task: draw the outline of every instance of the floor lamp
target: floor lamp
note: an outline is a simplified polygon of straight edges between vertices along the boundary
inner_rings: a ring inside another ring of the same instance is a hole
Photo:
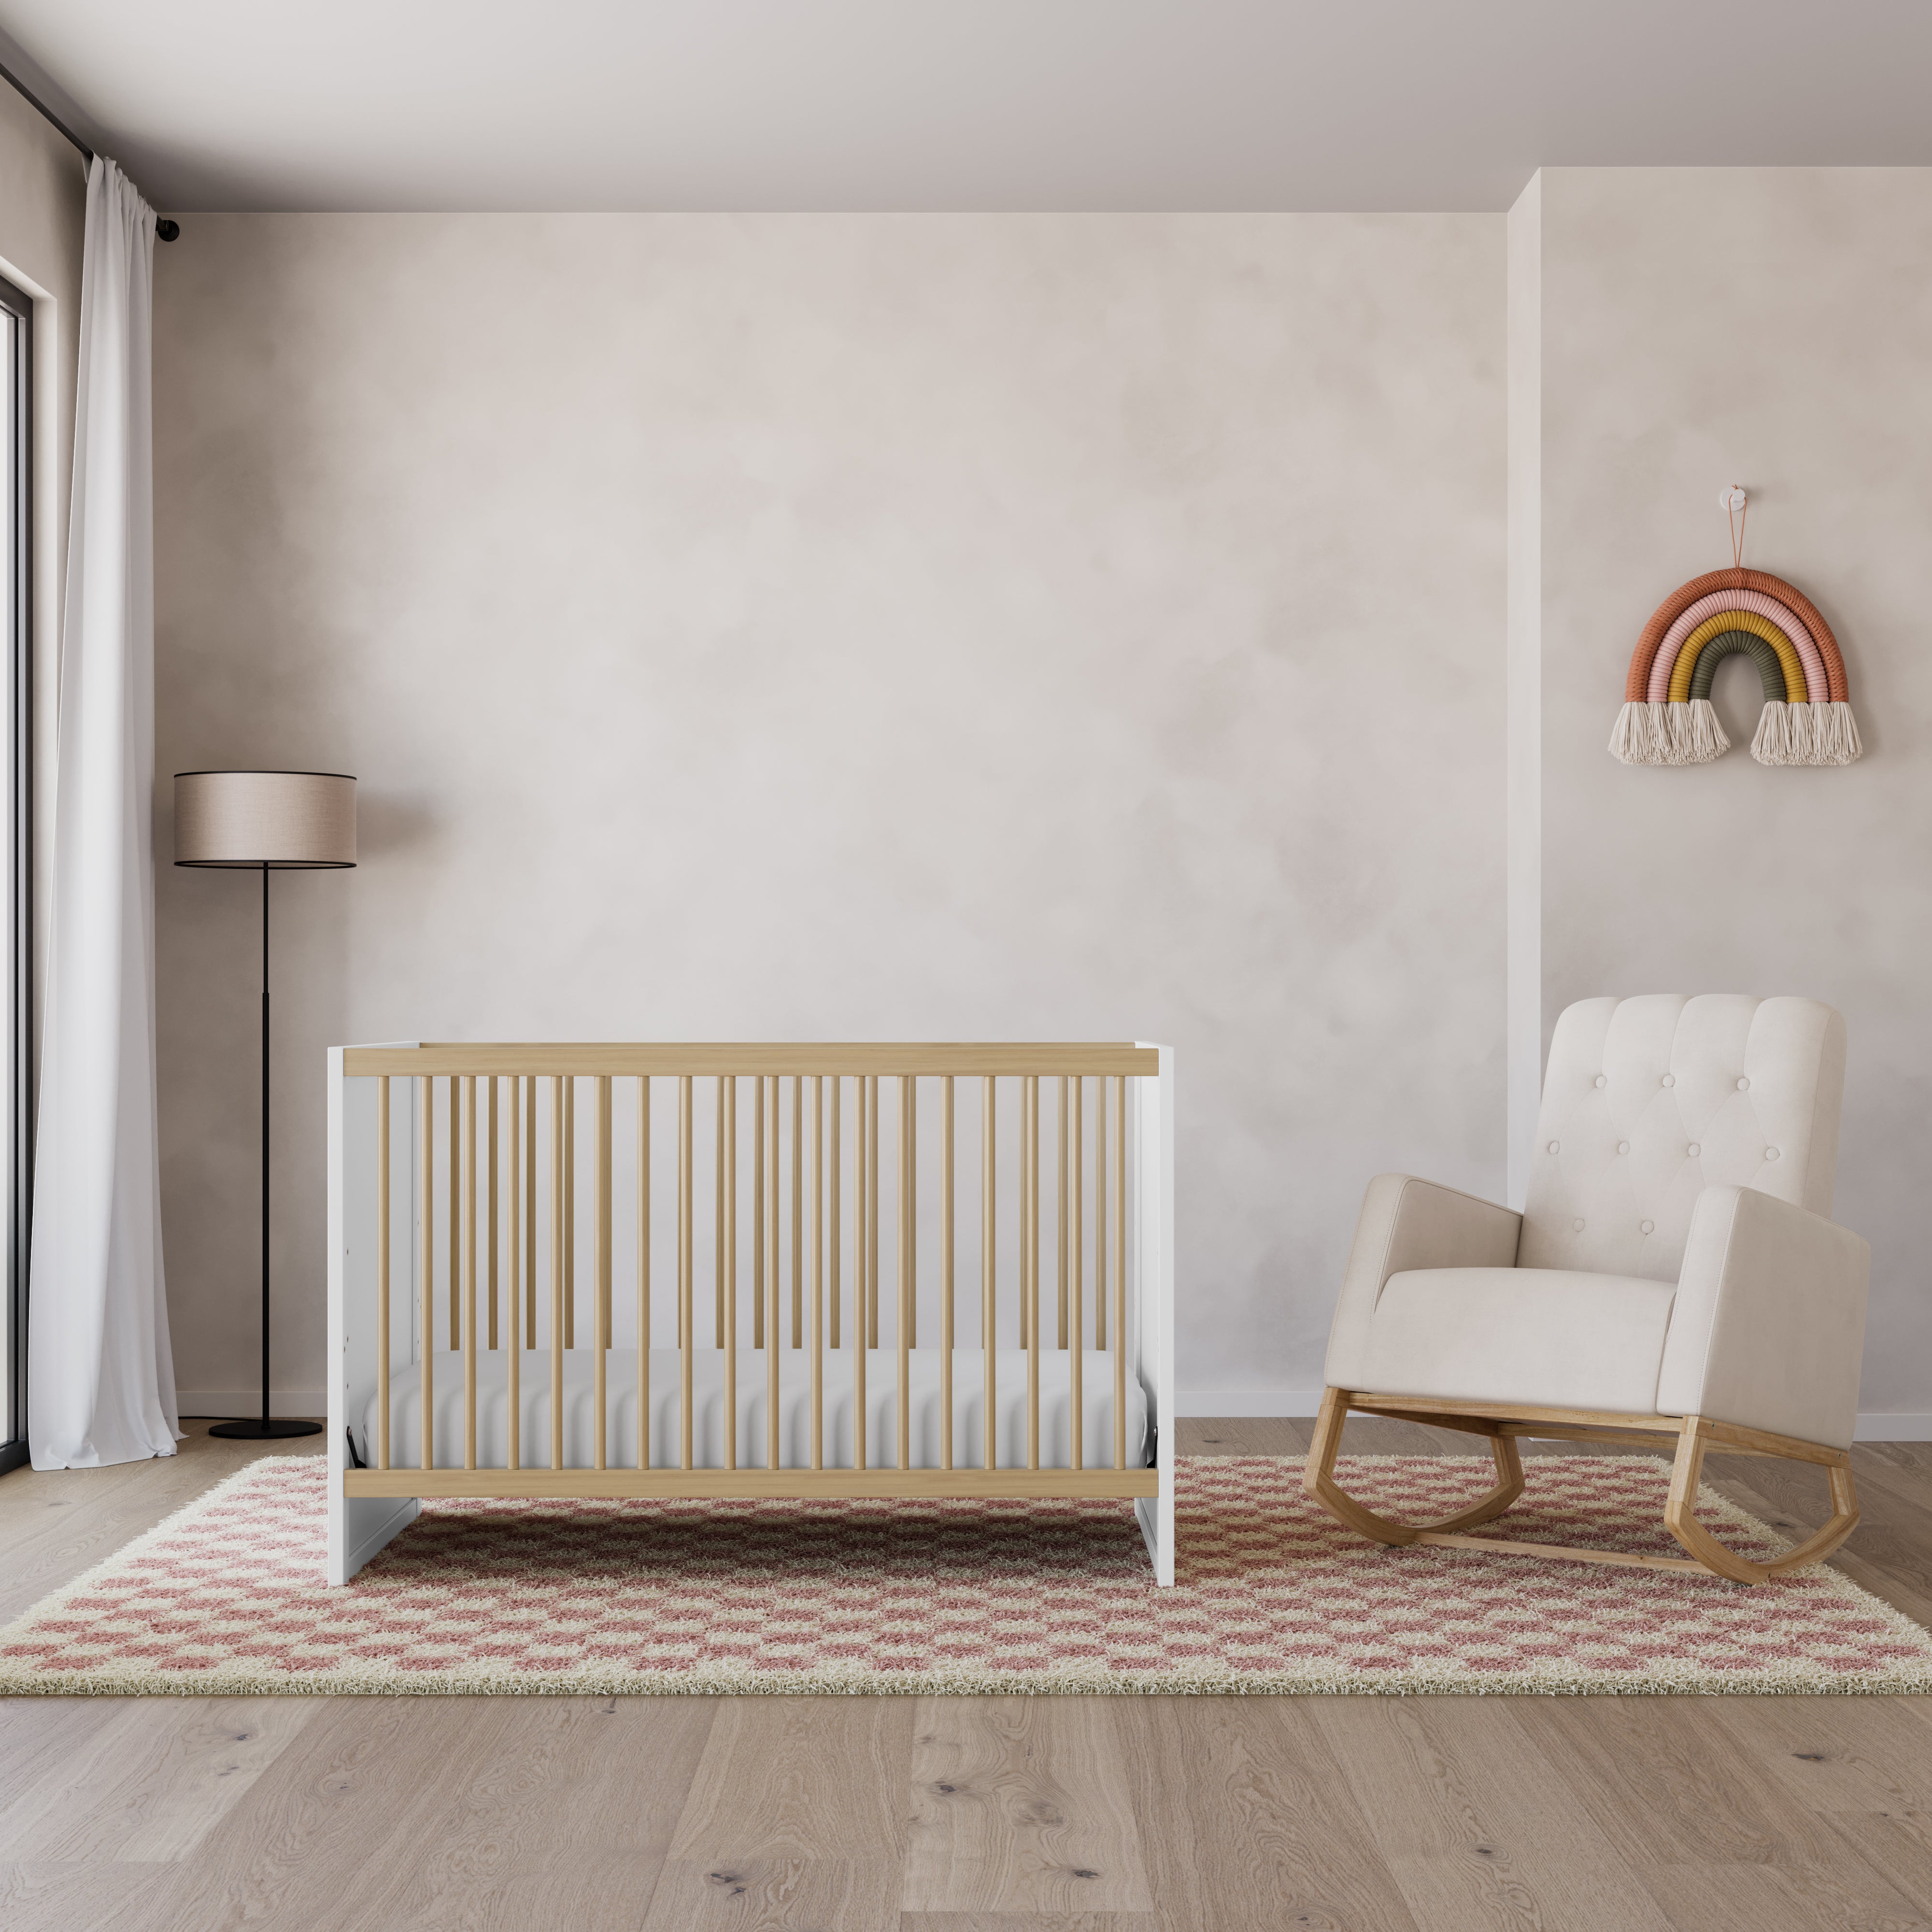
[[[294,1437],[321,1432],[320,1422],[270,1415],[270,1090],[269,874],[274,870],[347,868],[356,864],[355,778],[341,774],[274,771],[212,771],[176,774],[176,865],[191,867],[260,870],[262,884],[261,1100],[261,1412],[260,1418],[221,1422],[209,1432],[214,1436],[250,1441]]]

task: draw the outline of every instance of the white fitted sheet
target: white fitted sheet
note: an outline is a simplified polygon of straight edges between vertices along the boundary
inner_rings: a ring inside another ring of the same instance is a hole
[[[693,1355],[693,1466],[706,1469],[725,1466],[724,1354],[700,1348]],[[995,1467],[1026,1468],[1027,1351],[995,1351]],[[637,1466],[638,1371],[634,1351],[611,1350],[606,1355],[606,1466],[632,1468]],[[780,1468],[811,1467],[811,1356],[806,1351],[780,1350]],[[867,1466],[896,1466],[898,1356],[893,1349],[866,1351]],[[1040,1357],[1041,1466],[1070,1466],[1071,1353],[1042,1348]],[[940,1350],[910,1351],[910,1464],[916,1468],[940,1466]],[[680,1352],[672,1348],[650,1353],[651,1462],[657,1467],[678,1467],[682,1457]],[[594,1466],[593,1351],[564,1351],[564,1468]],[[1113,1461],[1113,1357],[1091,1349],[1083,1352],[1083,1459],[1088,1468],[1109,1467]],[[507,1354],[482,1349],[477,1353],[477,1466],[507,1466]],[[464,1356],[446,1351],[434,1358],[434,1466],[464,1467]],[[824,1358],[824,1467],[853,1467],[853,1352],[828,1348]],[[520,1356],[520,1465],[550,1467],[550,1357],[541,1349]],[[766,1365],[762,1352],[745,1348],[738,1354],[736,1410],[738,1466],[766,1466]],[[954,1463],[981,1466],[984,1401],[980,1351],[954,1350]],[[421,1391],[418,1366],[409,1363],[392,1370],[390,1466],[421,1467]],[[1126,1466],[1142,1467],[1148,1459],[1146,1399],[1130,1368],[1126,1382]],[[379,1404],[372,1393],[356,1436],[363,1460],[373,1466]]]

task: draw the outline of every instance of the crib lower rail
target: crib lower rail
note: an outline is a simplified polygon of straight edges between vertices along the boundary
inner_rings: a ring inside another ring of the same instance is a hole
[[[1126,1469],[778,1470],[582,1469],[358,1469],[343,1472],[344,1494],[347,1497],[634,1499],[668,1498],[1136,1498],[1160,1494],[1160,1471],[1150,1467]]]

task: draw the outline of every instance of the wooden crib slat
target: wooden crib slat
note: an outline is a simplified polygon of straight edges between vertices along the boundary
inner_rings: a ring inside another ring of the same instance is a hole
[[[522,1222],[520,1128],[523,1104],[520,1078],[511,1076],[508,1096],[507,1148],[508,1169],[507,1248],[508,1266],[506,1297],[508,1307],[506,1375],[507,1400],[506,1466],[512,1471],[521,1467],[520,1418],[520,1355],[522,1352],[524,1292],[521,1277]]]
[[[679,1264],[679,1325],[680,1364],[680,1467],[687,1471],[693,1467],[692,1364],[692,1076],[680,1076]]]
[[[762,1350],[764,1342],[765,1257],[765,1078],[761,1075],[753,1077],[752,1262],[753,1348]]]
[[[1024,1250],[1022,1264],[1022,1290],[1028,1310],[1028,1378],[1027,1419],[1028,1466],[1030,1470],[1039,1468],[1040,1320],[1040,1204],[1039,1077],[1028,1076],[1024,1083],[1025,1121],[1023,1140],[1025,1200]]]
[[[447,1172],[448,1346],[452,1352],[461,1347],[460,1190],[459,1178],[461,1077],[452,1076],[448,1083],[448,1093]]]
[[[916,1102],[913,1079],[903,1075],[900,1078],[898,1200],[898,1256],[897,1273],[898,1307],[896,1325],[898,1348],[897,1466],[902,1469],[910,1468],[910,1368],[914,1304],[913,1152]]]
[[[880,1281],[879,1264],[879,1213],[878,1076],[866,1078],[866,1169],[867,1172],[866,1272],[867,1302],[866,1346],[876,1349],[879,1344]]]
[[[560,1208],[563,1234],[564,1345],[566,1348],[574,1347],[575,1294],[574,1246],[577,1194],[574,1173],[575,1076],[562,1080],[563,1098],[562,1130],[563,1171]]]
[[[493,1076],[485,1079],[486,1140],[484,1219],[487,1296],[487,1348],[494,1352],[500,1347],[499,1294],[498,1091],[500,1081]]]
[[[421,1439],[419,1467],[425,1470],[434,1468],[434,1362],[436,1317],[434,1256],[435,1106],[434,1078],[424,1077],[420,1081],[421,1123],[419,1230],[419,1282],[417,1297]]]
[[[780,1307],[781,1149],[780,1144],[781,1076],[770,1076],[769,1136],[767,1181],[770,1193],[766,1221],[769,1253],[766,1274],[768,1304],[766,1312],[766,1468],[775,1470],[778,1466],[780,1436],[779,1384],[781,1336]]]
[[[866,1167],[865,1153],[868,1098],[866,1079],[862,1076],[854,1080],[853,1173],[853,1276],[852,1354],[854,1396],[853,1469],[862,1471],[868,1466],[866,1407],[866,1249],[864,1231],[866,1216]]]
[[[1114,1468],[1126,1468],[1126,1373],[1125,1264],[1126,1158],[1126,1076],[1114,1077],[1115,1125],[1114,1139],[1113,1335]]]
[[[594,1467],[607,1467],[607,1356],[610,1342],[612,1280],[611,1263],[612,1222],[611,1106],[610,1076],[598,1076],[595,1089],[596,1222],[595,1226],[595,1306],[593,1314],[593,1358]]]
[[[1077,1471],[1084,1467],[1084,1380],[1082,1212],[1084,1186],[1083,1115],[1084,1112],[1084,1078],[1076,1076],[1071,1082],[1070,1168],[1072,1181],[1068,1245],[1071,1284],[1070,1381],[1070,1467]]]
[[[390,1080],[386,1076],[378,1078],[377,1188],[377,1414],[376,1468],[385,1470],[390,1467],[391,1178]]]
[[[904,1078],[905,1109],[902,1118],[906,1142],[904,1156],[906,1163],[905,1218],[907,1230],[907,1269],[908,1277],[907,1332],[910,1347],[918,1348],[917,1234],[918,1165],[917,1144],[918,1114],[916,1076],[908,1075]]]
[[[549,1333],[550,1468],[559,1471],[563,1467],[563,1354],[568,1340],[568,1306],[566,1286],[569,1210],[568,1193],[567,1101],[568,1078],[560,1075],[552,1082],[550,1300]]]
[[[826,1190],[830,1207],[828,1237],[828,1270],[831,1292],[830,1315],[830,1346],[835,1351],[840,1346],[842,1298],[840,1257],[841,1198],[839,1174],[841,1144],[840,1098],[842,1080],[835,1074],[831,1078],[830,1105],[829,1129],[830,1154]]]
[[[534,1352],[538,1345],[538,1077],[532,1075],[520,1082],[524,1088],[524,1283],[526,1347]]]
[[[1064,1352],[1067,1348],[1069,1332],[1068,1225],[1069,1151],[1069,1079],[1064,1074],[1059,1078],[1058,1126],[1058,1187],[1055,1230],[1058,1279],[1057,1347]]]
[[[824,1076],[813,1076],[812,1196],[812,1247],[811,1336],[811,1466],[815,1471],[824,1467],[823,1421],[823,1336],[824,1307]]]
[[[476,1076],[463,1076],[462,1191],[461,1211],[465,1468],[476,1467],[477,1294],[476,1160],[477,1137]]]
[[[636,1466],[641,1472],[651,1468],[650,1358],[651,1346],[651,1246],[650,1076],[638,1076],[637,1205],[638,1300],[636,1326],[638,1417]]]
[[[725,1252],[728,1207],[725,1173],[727,1156],[726,1097],[727,1078],[721,1075],[717,1078],[715,1110],[714,1217],[715,1347],[722,1349],[724,1345],[727,1292]]]
[[[724,1467],[737,1468],[736,1405],[739,1278],[737,1250],[738,1216],[736,1193],[738,1149],[736,1118],[736,1076],[720,1079],[719,1113],[723,1155],[720,1179],[722,1334],[725,1427]]]
[[[791,1303],[790,1346],[795,1352],[802,1348],[803,1291],[802,1097],[804,1076],[794,1076],[791,1135],[790,1184]]]
[[[1097,1081],[1095,1128],[1094,1292],[1096,1349],[1105,1350],[1108,1347],[1106,1298],[1107,1218],[1107,1089],[1104,1077]]]
[[[950,1470],[953,1466],[953,1351],[955,1345],[955,1224],[954,1162],[955,1146],[955,1076],[943,1076],[941,1232],[941,1468]]]
[[[996,1442],[996,1206],[995,1189],[996,1115],[995,1078],[989,1076],[982,1078],[982,1220],[981,1248],[982,1257],[981,1310],[982,1364],[982,1447],[984,1468],[989,1471],[995,1468]]]

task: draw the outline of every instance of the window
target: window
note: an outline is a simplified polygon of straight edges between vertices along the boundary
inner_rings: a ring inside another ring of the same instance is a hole
[[[26,1460],[25,1401],[26,1297],[30,1214],[32,1119],[30,1112],[32,608],[30,532],[32,300],[10,283],[0,278],[0,640],[4,640],[4,714],[0,721],[0,867],[4,867],[4,948],[0,948],[0,1180],[6,1226],[3,1318],[0,1318],[0,1472]]]

